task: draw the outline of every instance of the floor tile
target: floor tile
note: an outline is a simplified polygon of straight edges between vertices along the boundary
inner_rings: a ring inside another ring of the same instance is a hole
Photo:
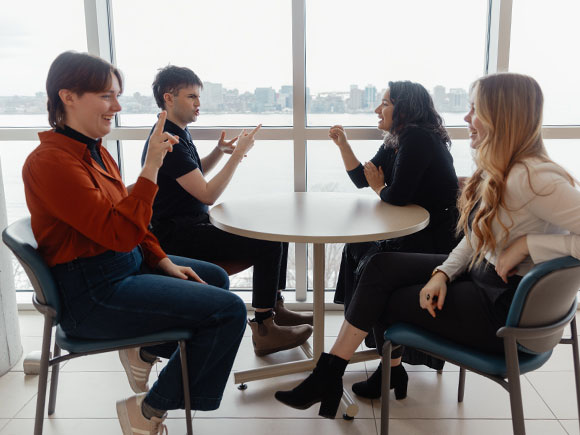
[[[466,378],[465,394],[463,403],[457,403],[457,396],[458,378],[457,374],[449,373],[438,374],[425,372],[410,372],[408,395],[405,400],[394,400],[394,396],[391,392],[390,413],[393,418],[460,419],[510,419],[511,415],[508,394],[504,389],[494,382],[476,374],[468,372]],[[552,419],[556,418],[529,382],[522,376],[521,381],[524,411],[524,415],[538,419]],[[377,417],[380,413],[380,401],[376,400],[374,404]]]
[[[36,397],[38,385],[38,376],[27,376],[20,372],[8,372],[0,378],[0,418],[14,418],[21,409],[31,402],[35,405],[36,400],[32,400]]]
[[[120,434],[121,430],[117,418],[111,419],[68,419],[46,418],[43,427],[43,435],[76,435],[80,434],[87,435]],[[20,435],[33,433],[34,423],[34,419],[13,419],[0,431],[0,435]]]
[[[498,420],[494,419],[487,420],[485,419],[391,419],[389,426],[389,435],[421,435],[425,434],[434,435],[507,435],[513,433],[511,420],[505,419]],[[526,420],[526,435],[566,435],[564,428],[555,420]],[[377,423],[380,431],[380,419],[377,419]]]
[[[578,419],[578,410],[575,390],[574,373],[565,371],[563,372],[542,372],[536,371],[525,375],[525,376],[542,397],[558,419]]]
[[[196,435],[213,435],[217,434],[224,435],[257,434],[292,435],[301,434],[332,435],[373,435],[377,433],[373,419],[364,419],[356,418],[351,421],[346,421],[341,418],[337,418],[333,420],[320,418],[312,419],[303,418],[283,419],[254,419],[238,418],[234,419],[222,418],[218,420],[210,418],[193,418],[193,430]],[[168,423],[168,428],[173,434],[172,427]],[[181,433],[176,430],[175,433]]]
[[[128,384],[125,373],[121,372],[60,372],[56,409],[54,419],[85,419],[116,418],[116,411],[115,407],[116,401],[134,394]],[[35,411],[35,401],[31,401],[15,416],[19,418],[33,418]]]
[[[580,428],[579,424],[578,419],[575,419],[571,420],[559,420],[560,423],[565,429],[569,435],[579,435],[580,433]]]

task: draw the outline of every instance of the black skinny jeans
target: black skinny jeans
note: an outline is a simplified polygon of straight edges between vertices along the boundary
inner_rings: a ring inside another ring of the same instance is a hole
[[[220,230],[211,224],[207,218],[201,222],[196,218],[186,216],[167,219],[154,224],[152,231],[159,241],[165,253],[211,262],[230,261],[247,261],[253,265],[253,284],[252,307],[257,308],[273,308],[276,302],[277,290],[286,288],[286,275],[288,248],[288,243],[267,241],[243,237]]]
[[[372,257],[364,271],[345,317],[348,322],[362,330],[370,333],[373,328],[379,352],[384,341],[384,331],[392,324],[402,322],[416,325],[455,342],[485,351],[503,352],[503,341],[496,336],[497,329],[504,325],[514,292],[522,277],[511,276],[506,285],[492,268],[483,266],[475,268],[450,282],[442,311],[436,310],[436,318],[432,317],[427,310],[422,309],[419,304],[419,293],[429,279],[434,268],[442,264],[447,256],[438,254],[394,253],[379,253]],[[401,356],[401,349],[392,353],[393,358]],[[502,293],[497,299],[493,294]]]

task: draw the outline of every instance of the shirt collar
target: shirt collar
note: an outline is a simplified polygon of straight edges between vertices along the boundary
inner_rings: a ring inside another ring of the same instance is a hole
[[[64,128],[57,127],[55,130],[56,133],[62,134],[74,140],[85,144],[90,149],[95,149],[99,143],[99,139],[93,139],[73,129],[67,125],[65,125]]]
[[[188,128],[182,129],[177,125],[171,121],[170,120],[166,120],[165,122],[164,131],[171,133],[169,134],[177,135],[182,139],[187,142],[192,142],[192,138],[187,129]]]

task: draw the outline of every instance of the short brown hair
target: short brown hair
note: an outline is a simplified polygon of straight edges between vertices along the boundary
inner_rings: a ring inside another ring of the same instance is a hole
[[[59,127],[64,127],[65,115],[64,105],[58,93],[62,89],[70,90],[80,96],[87,92],[101,92],[107,89],[111,84],[111,73],[117,77],[121,90],[123,89],[122,73],[110,63],[96,56],[86,53],[80,53],[72,51],[67,51],[59,55],[51,64],[46,81],[47,101],[47,107],[50,126],[54,128]]]
[[[177,96],[181,89],[190,86],[198,86],[203,90],[203,84],[200,78],[190,69],[186,67],[180,67],[172,65],[165,66],[167,67],[159,69],[152,85],[153,93],[154,97],[159,108],[163,110],[165,109],[164,93],[171,93]]]

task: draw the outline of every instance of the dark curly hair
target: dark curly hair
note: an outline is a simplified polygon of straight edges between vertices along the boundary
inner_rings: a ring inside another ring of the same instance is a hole
[[[429,93],[421,84],[408,81],[389,81],[390,98],[394,105],[392,126],[389,132],[389,136],[397,143],[398,138],[404,131],[407,127],[417,127],[425,130],[433,134],[441,140],[449,148],[452,143],[443,124],[443,120],[436,110],[432,99]]]

